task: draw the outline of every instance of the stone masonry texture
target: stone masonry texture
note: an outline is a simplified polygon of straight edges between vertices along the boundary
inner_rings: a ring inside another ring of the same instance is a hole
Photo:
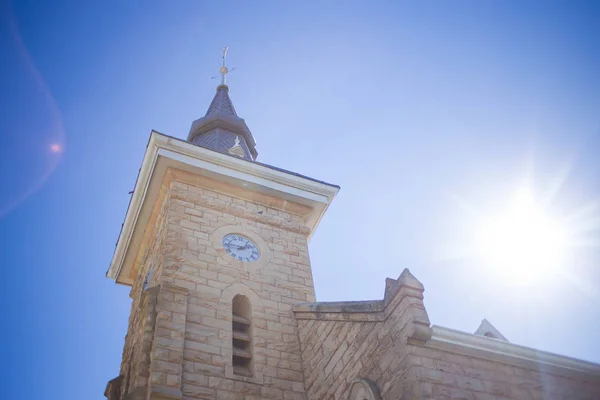
[[[306,387],[309,399],[348,399],[349,386],[358,378],[366,378],[376,383],[383,399],[396,400],[414,399],[429,400],[501,400],[600,399],[600,377],[534,363],[533,367],[524,367],[509,363],[491,361],[483,357],[468,356],[460,353],[432,348],[427,344],[430,334],[427,329],[428,321],[422,301],[423,289],[405,271],[397,281],[389,280],[386,298],[381,302],[317,303],[309,307],[304,306],[296,307],[296,313],[299,323]]]
[[[152,393],[153,398],[216,399],[306,399],[297,321],[293,317],[292,305],[315,300],[307,246],[308,229],[304,227],[302,217],[181,182],[171,181],[155,223],[147,237],[152,238],[141,263],[132,290],[132,311],[124,349],[120,381],[121,393],[112,400],[146,398],[146,393]],[[229,371],[232,356],[231,321],[231,299],[237,294],[248,296],[252,307],[254,377],[233,376]],[[211,239],[213,231],[231,225],[236,233],[259,235],[270,254],[270,262],[262,268],[254,269],[234,265],[219,255]],[[148,289],[142,290],[149,268],[153,270]]]

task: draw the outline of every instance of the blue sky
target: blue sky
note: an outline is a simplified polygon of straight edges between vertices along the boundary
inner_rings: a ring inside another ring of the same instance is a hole
[[[594,2],[463,1],[453,2],[171,2],[63,2],[15,1],[1,5],[0,137],[0,234],[2,239],[5,369],[4,397],[14,399],[101,399],[106,381],[117,376],[130,306],[127,287],[116,285],[105,277],[151,129],[184,139],[192,121],[203,115],[214,93],[221,46],[230,45],[229,64],[238,68],[229,77],[232,101],[256,137],[260,161],[340,185],[342,189],[310,243],[317,297],[320,301],[381,299],[386,277],[397,277],[406,266],[425,284],[425,303],[432,323],[473,333],[484,316],[513,342],[600,363],[600,160],[600,7]],[[464,250],[472,244],[474,215],[492,213],[509,203],[516,187],[526,182],[541,205],[572,224],[578,240],[559,270],[538,271],[537,279],[522,284]]]

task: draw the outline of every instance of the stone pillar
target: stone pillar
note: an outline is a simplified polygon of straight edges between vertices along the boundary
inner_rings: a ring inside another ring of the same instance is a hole
[[[182,399],[182,391],[183,353],[184,347],[186,318],[188,299],[188,290],[168,283],[161,283],[156,306],[156,321],[152,346],[150,354],[149,383],[149,399],[153,400],[174,399]]]
[[[150,360],[149,353],[154,340],[154,334],[156,322],[156,307],[160,286],[156,286],[142,292],[139,304],[139,324],[137,328],[129,331],[127,340],[131,340],[131,353],[126,368],[126,376],[121,376],[120,387],[120,396],[108,399],[111,400],[147,400]]]

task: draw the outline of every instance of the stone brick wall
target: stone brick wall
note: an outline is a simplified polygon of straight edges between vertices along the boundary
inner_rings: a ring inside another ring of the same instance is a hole
[[[181,389],[185,398],[237,398],[241,395],[251,396],[245,398],[304,399],[304,389],[297,326],[291,310],[292,305],[307,301],[314,301],[314,292],[306,241],[307,230],[302,224],[302,218],[293,214],[175,180],[171,186],[169,215],[168,254],[162,281],[188,290],[184,338]],[[231,371],[232,346],[231,331],[231,301],[236,294],[247,295],[252,305],[254,364],[255,373],[253,378],[234,377]],[[234,264],[218,255],[212,235],[216,230],[227,226],[235,226],[236,232],[248,235],[253,233],[261,238],[268,248],[261,249],[261,253],[271,252],[270,263],[258,269]]]
[[[358,378],[368,378],[377,384],[384,399],[393,398],[399,387],[409,388],[416,385],[416,381],[409,372],[410,367],[406,345],[408,341],[423,341],[429,337],[429,321],[423,305],[422,287],[406,269],[397,282],[393,280],[384,300],[368,302],[320,303],[295,307],[295,313],[299,323],[306,387],[309,399],[346,399],[352,382]]]
[[[445,399],[490,400],[506,399],[523,400],[585,400],[600,399],[600,376],[593,376],[583,373],[540,363],[523,366],[512,363],[499,362],[480,357],[469,356],[453,352],[419,346],[409,346],[410,364],[409,372],[418,380],[418,393],[421,399]]]
[[[123,399],[125,395],[136,391],[143,392],[147,385],[149,374],[149,352],[153,337],[155,318],[155,309],[157,290],[144,292],[143,288],[149,269],[154,270],[147,287],[155,286],[159,281],[165,257],[167,229],[168,203],[166,201],[158,205],[156,210],[155,223],[149,229],[147,251],[142,255],[143,259],[141,263],[142,268],[135,281],[130,293],[132,303],[127,334],[125,341],[120,372],[121,379],[120,394]]]
[[[306,388],[309,399],[348,399],[351,386],[358,379],[366,379],[376,384],[383,400],[411,399],[428,400],[535,400],[600,399],[600,368],[591,364],[583,366],[594,373],[578,369],[578,360],[572,360],[571,367],[563,367],[540,361],[534,356],[529,360],[509,355],[500,356],[494,349],[495,339],[476,337],[477,346],[468,348],[457,343],[434,341],[428,319],[423,304],[423,287],[406,269],[397,281],[388,278],[384,300],[378,301],[302,304],[294,308],[299,325]],[[527,349],[533,354],[542,358],[539,352]],[[473,340],[473,335],[459,334]]]
[[[133,302],[121,373],[122,399],[137,399],[138,394],[149,390],[152,398],[217,399],[306,399],[297,324],[292,311],[292,305],[315,300],[307,244],[308,230],[301,215],[284,210],[290,206],[274,198],[270,207],[264,196],[255,202],[227,195],[208,187],[210,180],[190,176],[180,171],[170,171],[163,199],[152,231],[147,231],[145,240],[150,241],[137,265],[137,277],[131,293]],[[253,350],[254,375],[250,377],[235,375],[232,368],[232,299],[237,294],[246,295],[252,304]],[[222,235],[229,229],[252,238],[261,246],[261,259],[270,261],[264,264],[233,262],[218,248]],[[149,292],[152,296],[140,293],[149,267],[153,269]]]
[[[373,363],[374,358],[372,356],[378,346],[377,333],[382,330],[382,322],[354,322],[307,320],[299,320],[300,334],[303,339],[302,347],[306,381],[306,386],[310,399],[342,398],[353,379],[359,376],[372,376],[381,375],[381,371],[375,371],[376,367]]]

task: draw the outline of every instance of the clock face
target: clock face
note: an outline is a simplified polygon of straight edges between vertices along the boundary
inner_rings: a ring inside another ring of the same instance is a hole
[[[222,242],[223,247],[232,258],[246,262],[253,262],[259,260],[260,254],[257,245],[249,239],[239,234],[229,234],[224,236]]]

